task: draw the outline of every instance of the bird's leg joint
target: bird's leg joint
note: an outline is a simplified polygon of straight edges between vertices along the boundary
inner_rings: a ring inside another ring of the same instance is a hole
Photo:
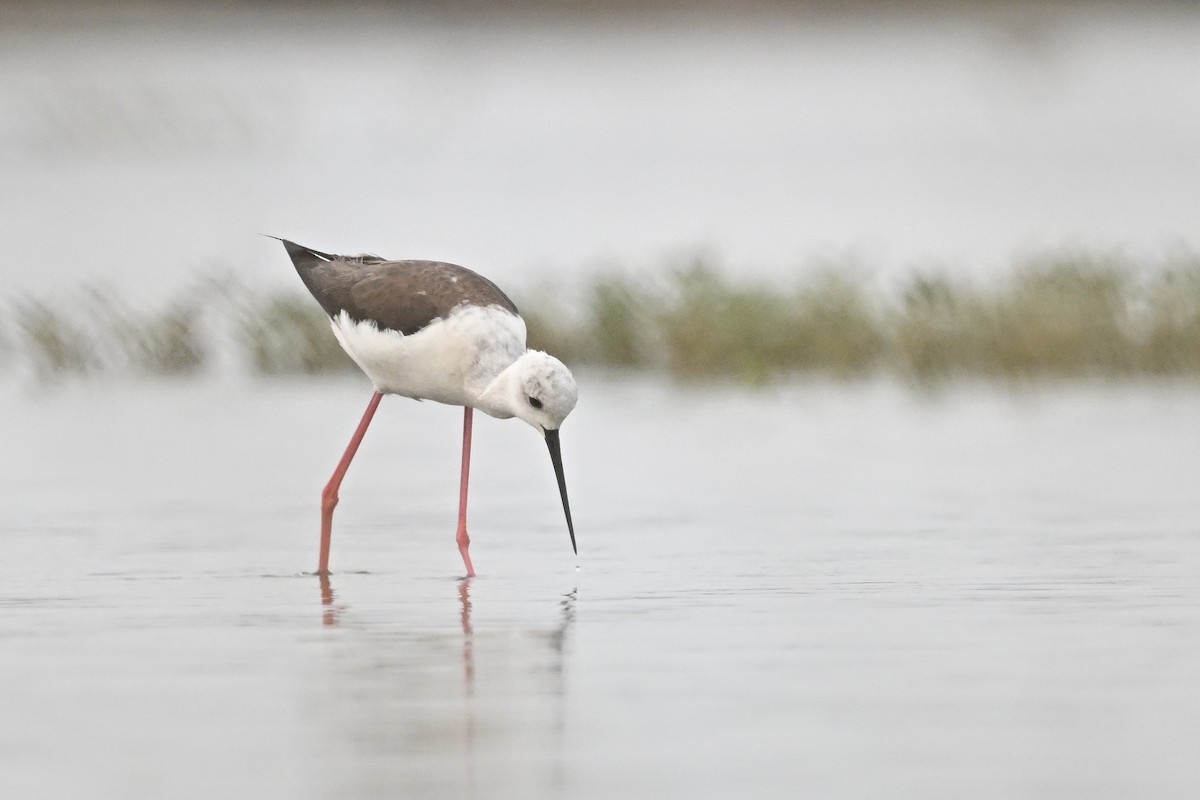
[[[330,514],[337,505],[339,501],[338,487],[331,483],[325,487],[322,493],[322,511]]]

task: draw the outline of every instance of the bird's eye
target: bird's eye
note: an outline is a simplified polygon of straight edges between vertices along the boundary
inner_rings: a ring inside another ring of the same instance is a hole
[[[538,409],[544,408],[542,401],[535,397],[530,396],[527,398],[529,403],[533,408]]]

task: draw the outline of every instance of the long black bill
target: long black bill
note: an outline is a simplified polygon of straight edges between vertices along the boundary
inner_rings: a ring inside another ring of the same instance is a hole
[[[577,549],[564,475],[561,455],[559,433],[557,429],[545,430],[545,438],[550,454],[555,472],[565,514],[573,550],[577,554]]]

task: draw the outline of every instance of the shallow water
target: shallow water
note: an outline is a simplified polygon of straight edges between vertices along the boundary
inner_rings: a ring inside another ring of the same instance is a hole
[[[605,375],[584,375],[582,403],[564,430],[564,452],[580,541],[578,562],[571,554],[545,449],[522,424],[478,420],[471,514],[477,579],[464,582],[453,541],[459,411],[387,398],[341,493],[329,583],[301,573],[315,563],[317,493],[369,395],[357,381],[80,386],[0,396],[3,580],[0,590],[0,791],[4,797],[876,797],[1194,797],[1200,788],[1194,744],[1200,740],[1200,511],[1196,498],[1200,419],[1195,388],[1063,387],[1017,393],[962,387],[929,397],[888,385],[704,391]]]

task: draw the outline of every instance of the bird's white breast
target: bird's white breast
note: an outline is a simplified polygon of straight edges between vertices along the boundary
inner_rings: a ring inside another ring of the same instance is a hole
[[[500,307],[461,305],[445,317],[434,321],[416,333],[405,335],[397,331],[380,329],[371,321],[355,322],[344,311],[330,321],[339,343],[381,392],[458,405],[470,405],[492,379],[526,350],[526,327],[520,317]]]

